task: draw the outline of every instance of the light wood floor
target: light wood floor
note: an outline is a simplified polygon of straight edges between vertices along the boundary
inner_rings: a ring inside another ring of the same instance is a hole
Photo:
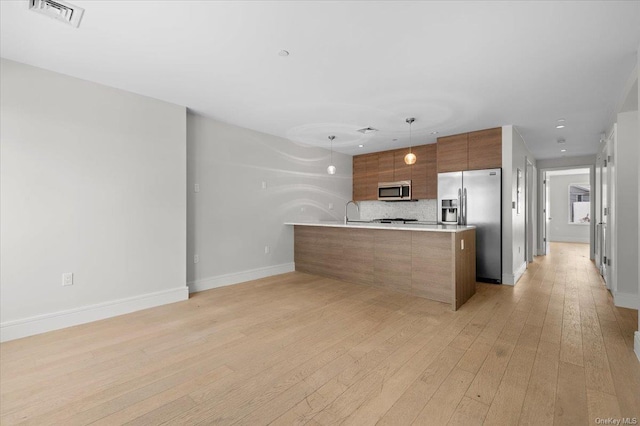
[[[637,311],[615,308],[588,256],[588,247],[580,244],[552,244],[551,255],[537,258],[516,287],[479,284],[478,293],[457,312],[437,302],[299,273],[293,273],[195,294],[188,301],[2,344],[0,424],[116,425],[121,424],[321,424],[439,425],[516,424],[594,425],[596,418],[640,417],[640,365],[632,350]]]

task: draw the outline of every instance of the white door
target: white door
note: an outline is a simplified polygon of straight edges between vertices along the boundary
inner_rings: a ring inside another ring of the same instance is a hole
[[[600,239],[601,243],[600,258],[600,272],[604,279],[608,287],[609,287],[607,279],[607,255],[610,244],[607,231],[608,205],[608,183],[609,177],[607,155],[607,147],[606,144],[603,153],[602,163],[600,167],[601,171],[600,206]]]
[[[550,227],[550,220],[553,220],[550,216],[550,202],[549,185],[547,172],[544,172],[543,180],[544,202],[544,210],[543,208],[544,216],[543,239],[544,255],[549,254],[549,241],[550,237],[549,233]]]
[[[533,262],[534,244],[534,222],[533,218],[534,200],[534,178],[533,165],[527,157],[525,175],[525,258],[527,262]]]
[[[603,158],[602,152],[597,157],[594,172],[595,185],[593,189],[594,211],[595,234],[594,235],[594,259],[596,267],[600,270],[602,262],[602,237],[601,233],[602,219],[602,182],[601,178],[602,174]]]
[[[615,212],[614,210],[616,193],[615,189],[616,171],[615,165],[616,149],[616,135],[617,129],[615,123],[613,129],[607,141],[605,151],[606,155],[605,159],[606,161],[603,173],[603,183],[606,187],[603,190],[603,223],[604,255],[603,259],[604,267],[602,275],[605,281],[606,285],[612,292],[616,291],[615,266],[615,258],[617,254],[614,250],[613,238],[615,238],[616,232],[618,225],[615,220]]]

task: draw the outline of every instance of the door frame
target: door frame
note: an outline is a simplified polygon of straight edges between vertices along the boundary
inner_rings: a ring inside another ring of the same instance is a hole
[[[558,170],[583,169],[589,169],[590,181],[592,194],[597,190],[595,187],[595,162],[591,164],[574,164],[565,166],[561,166],[540,168],[538,171],[538,199],[539,203],[537,212],[539,229],[537,237],[538,239],[538,246],[537,251],[539,255],[546,255],[549,251],[549,233],[547,228],[548,218],[548,187],[547,183],[548,179],[547,172]],[[592,221],[590,225],[590,259],[595,259],[595,228],[596,222]],[[595,217],[595,203],[591,202],[591,218]]]

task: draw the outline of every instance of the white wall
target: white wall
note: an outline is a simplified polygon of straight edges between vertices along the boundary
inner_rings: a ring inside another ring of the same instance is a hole
[[[525,249],[526,236],[525,231],[525,213],[526,209],[524,192],[525,188],[525,174],[527,158],[534,164],[535,160],[529,151],[524,140],[513,125],[503,126],[502,155],[502,175],[503,189],[502,212],[503,216],[502,239],[503,284],[515,284],[526,268]],[[517,169],[521,170],[521,208],[518,214],[515,204],[517,200]],[[536,198],[533,193],[530,199]]]
[[[185,274],[186,234],[186,115],[185,108],[3,59],[0,72],[1,134],[1,283],[0,328],[3,341],[186,298]],[[62,287],[60,277],[63,272],[74,272],[74,285]]]
[[[333,158],[338,173],[329,176],[325,169],[329,164],[329,150],[299,145],[285,139],[222,123],[209,118],[190,113],[187,117],[188,173],[188,241],[187,274],[190,290],[196,291],[239,282],[293,270],[293,228],[283,224],[288,221],[319,219],[324,220],[343,220],[345,203],[352,198],[352,156],[334,153]],[[195,193],[193,189],[197,182],[201,192]],[[199,257],[199,263],[193,264],[196,253]],[[269,246],[270,252],[265,254],[265,246]],[[262,189],[262,182],[266,182],[266,189]],[[331,202],[334,209],[328,209]]]
[[[552,219],[549,223],[548,237],[550,241],[560,242],[590,243],[590,225],[574,224],[569,224],[569,201],[568,188],[570,184],[579,184],[590,185],[590,174],[583,174],[550,176],[546,179],[549,186],[550,198],[550,216]],[[594,200],[592,195],[591,200]]]
[[[614,299],[617,305],[638,309],[638,286],[639,278],[637,265],[639,261],[638,230],[638,157],[639,134],[638,127],[638,111],[633,111],[618,113],[617,130],[617,143],[614,161],[616,169],[615,181],[616,193],[614,213],[618,231],[615,236],[615,258],[616,290],[614,294]]]
[[[638,330],[634,334],[634,350],[636,354],[639,361],[640,361],[640,315],[638,318]],[[636,74],[640,75],[639,71],[640,69],[640,44],[636,53],[638,62],[636,69]],[[640,241],[640,198],[639,196],[638,211],[638,241]],[[638,260],[638,276],[640,277],[640,249],[639,247]],[[640,102],[640,84],[636,84],[637,90],[637,98]],[[638,186],[635,188],[640,192],[640,173],[638,173]],[[637,112],[637,118],[640,126],[640,107]],[[637,164],[640,164],[640,149],[638,149]],[[640,279],[638,281],[638,296],[640,299]],[[640,143],[640,140],[637,142]],[[637,307],[640,309],[640,306]]]

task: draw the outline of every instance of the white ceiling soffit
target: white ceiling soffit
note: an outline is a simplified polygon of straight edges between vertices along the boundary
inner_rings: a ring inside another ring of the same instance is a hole
[[[335,134],[334,150],[352,154],[409,146],[408,116],[417,118],[413,126],[413,144],[433,143],[437,137],[514,123],[538,159],[560,157],[557,139],[565,138],[566,156],[596,154],[601,134],[606,131],[627,80],[636,63],[636,53],[640,40],[640,1],[571,2],[442,2],[360,1],[349,2],[133,1],[122,2],[73,0],[76,5],[85,9],[81,27],[76,29],[28,11],[28,0],[0,1],[0,53],[3,57],[189,107],[194,112],[305,144],[329,147],[327,135]],[[555,129],[558,118],[565,118],[565,129]],[[363,135],[358,129],[372,127],[379,131]],[[278,55],[285,48],[290,56]]]
[[[588,174],[590,173],[590,169],[586,168],[581,168],[583,169],[571,169],[557,170],[547,171],[547,177],[559,176],[570,175],[575,175]]]

